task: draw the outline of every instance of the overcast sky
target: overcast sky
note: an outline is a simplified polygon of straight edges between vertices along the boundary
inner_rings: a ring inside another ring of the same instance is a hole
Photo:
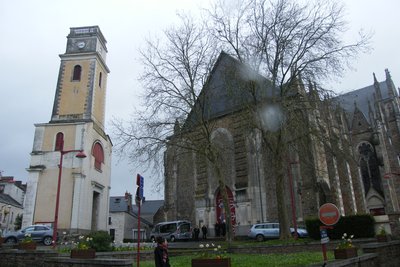
[[[132,111],[132,106],[141,104],[136,100],[141,88],[137,80],[141,67],[138,61],[138,48],[142,47],[144,38],[149,35],[157,35],[170,24],[177,21],[176,11],[189,11],[195,15],[200,7],[207,7],[208,1],[194,0],[75,0],[34,0],[0,0],[0,100],[0,170],[4,176],[12,176],[25,182],[28,176],[26,169],[29,165],[30,155],[32,148],[35,123],[46,123],[50,120],[60,61],[59,54],[65,53],[66,43],[70,27],[98,25],[106,39],[108,51],[107,64],[111,71],[108,77],[106,107],[106,132],[110,134],[110,121],[111,117],[127,118]],[[336,83],[331,83],[329,87],[339,93],[361,88],[373,84],[372,73],[375,72],[378,80],[382,82],[385,78],[384,68],[389,68],[396,87],[400,87],[400,60],[399,51],[400,31],[398,15],[400,8],[400,0],[346,0],[346,17],[350,24],[350,30],[346,37],[351,38],[362,28],[375,33],[372,45],[374,49],[370,54],[363,55],[351,66],[356,70],[349,70],[345,76]],[[125,191],[135,192],[134,181],[136,174],[143,171],[127,166],[126,162],[119,163],[114,158],[111,181],[111,196],[123,195]],[[162,199],[164,194],[155,193],[151,177],[145,177],[145,195],[147,199]]]

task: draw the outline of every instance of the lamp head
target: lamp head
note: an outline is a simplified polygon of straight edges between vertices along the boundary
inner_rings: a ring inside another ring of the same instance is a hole
[[[87,157],[85,153],[83,151],[79,151],[81,152],[77,153],[76,157],[82,159]]]

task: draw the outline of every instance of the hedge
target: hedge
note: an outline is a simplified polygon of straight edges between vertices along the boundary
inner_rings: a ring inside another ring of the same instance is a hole
[[[347,233],[347,235],[354,235],[354,238],[365,238],[374,237],[375,233],[374,228],[375,221],[372,215],[366,214],[365,215],[361,215],[341,216],[337,224],[333,225],[333,229],[328,229],[328,235],[330,239],[341,239],[344,233]],[[320,226],[323,225],[318,218],[309,218],[305,220],[306,227],[310,237],[317,240],[321,238],[320,235]]]

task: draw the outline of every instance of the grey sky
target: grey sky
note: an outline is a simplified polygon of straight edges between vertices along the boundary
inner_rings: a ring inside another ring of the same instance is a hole
[[[30,154],[33,145],[34,123],[44,123],[50,120],[60,61],[58,55],[65,52],[67,35],[70,27],[99,25],[107,41],[108,52],[107,63],[111,71],[107,84],[106,115],[106,132],[110,133],[109,122],[112,117],[127,118],[132,111],[132,106],[141,104],[137,101],[137,96],[141,89],[137,79],[141,67],[137,60],[138,56],[137,49],[143,45],[143,39],[149,35],[155,35],[176,20],[176,11],[188,10],[196,14],[199,6],[205,6],[208,1],[194,0],[120,0],[116,1],[94,0],[38,0],[34,1],[24,0],[0,0],[0,93],[1,100],[0,127],[0,170],[7,176],[13,176],[19,180],[26,181],[28,175],[25,169],[29,166]],[[372,45],[374,49],[370,54],[361,56],[346,75],[335,83],[328,85],[337,92],[345,92],[372,84],[372,72],[375,72],[379,81],[385,80],[384,69],[389,68],[396,86],[400,86],[400,64],[399,47],[400,31],[398,15],[400,8],[400,0],[349,0],[345,1],[350,30],[346,38],[353,38],[360,27],[375,33]],[[124,163],[118,163],[117,159],[113,159],[111,195],[121,195],[127,190],[134,194],[134,181],[136,174],[143,170],[133,170]],[[161,199],[163,195],[152,192],[153,184],[149,177],[145,177],[145,196],[149,199]]]

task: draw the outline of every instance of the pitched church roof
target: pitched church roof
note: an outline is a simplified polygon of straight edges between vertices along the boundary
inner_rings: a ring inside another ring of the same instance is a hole
[[[266,78],[259,74],[248,66],[222,51],[219,56],[203,88],[199,95],[194,107],[190,113],[183,127],[190,127],[199,123],[201,119],[208,120],[230,114],[241,109],[247,104],[249,104],[256,99],[258,101],[272,96],[271,83]]]
[[[376,113],[375,106],[368,103],[375,103],[376,99],[374,98],[375,92],[375,86],[379,87],[381,94],[382,100],[389,99],[390,97],[390,92],[389,83],[393,83],[390,77],[388,70],[384,70],[386,71],[386,80],[381,82],[377,82],[374,74],[375,84],[370,85],[338,96],[334,99],[346,112],[349,117],[349,121],[352,121],[356,110],[356,105],[359,110],[365,117],[370,124],[373,118],[369,118],[369,108],[371,107],[373,112]],[[397,97],[397,93],[394,89],[394,93]]]

